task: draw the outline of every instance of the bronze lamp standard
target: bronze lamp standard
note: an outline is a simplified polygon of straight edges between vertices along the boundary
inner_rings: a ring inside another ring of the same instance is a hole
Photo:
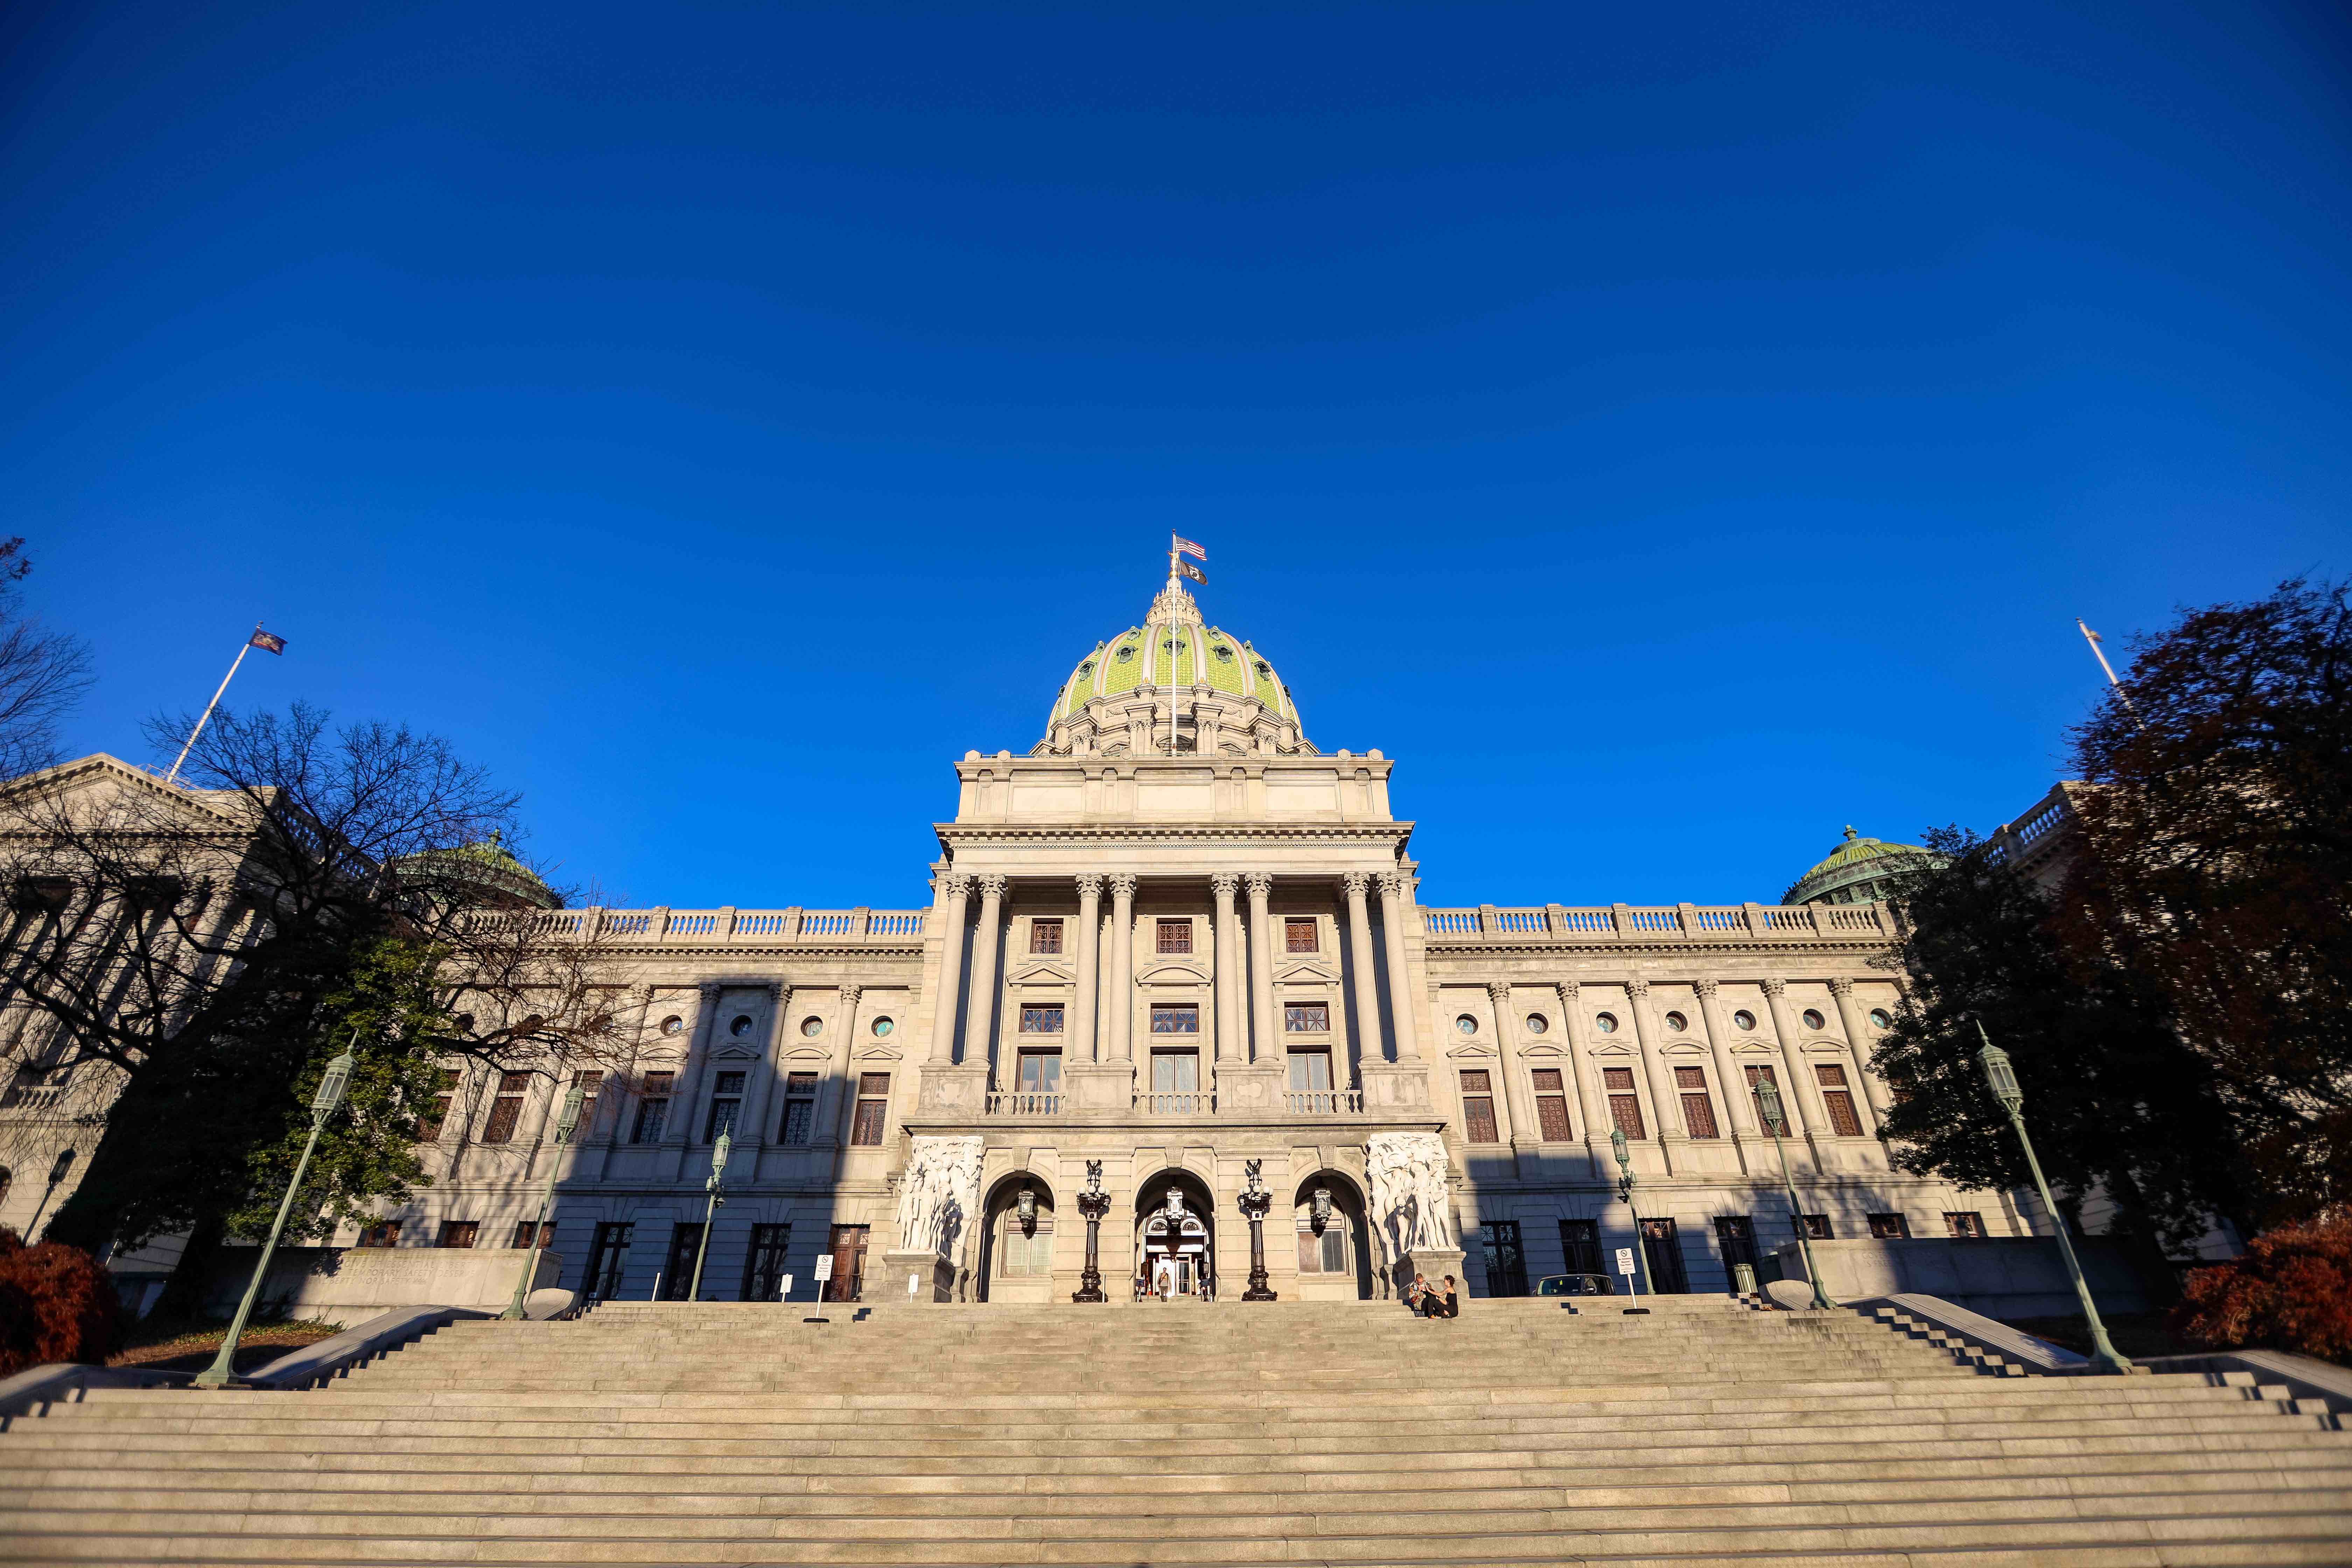
[[[1251,1247],[1251,1266],[1247,1286],[1241,1299],[1245,1301],[1273,1301],[1278,1297],[1269,1287],[1265,1260],[1263,1225],[1272,1201],[1272,1194],[1262,1189],[1260,1179],[1262,1162],[1249,1161],[1245,1163],[1247,1188],[1239,1197],[1238,1207],[1250,1225]]]
[[[2053,1218],[2063,1258],[2088,1324],[2094,1343],[2093,1362],[2102,1372],[2127,1374],[2139,1369],[2112,1346],[2069,1238],[2064,1218],[2055,1206],[2021,1117],[2022,1092],[2006,1053],[1991,1044],[1979,1019],[1972,1019],[1984,1045],[1977,1057],[1993,1094],[2007,1113],[2022,1148],[2041,1199]]]
[[[266,1242],[259,1254],[250,1281],[214,1363],[194,1379],[194,1387],[225,1388],[232,1377],[236,1350],[262,1288],[269,1264],[326,1121],[342,1101],[356,1058],[348,1047],[329,1062],[313,1099],[311,1129]]]
[[[1812,1292],[1811,1308],[1827,1310],[1834,1306],[1822,1289],[1819,1272],[1811,1253],[1808,1226],[1793,1183],[1782,1140],[1784,1122],[1783,1106],[1771,1076],[1760,1076],[1755,1087],[1759,1103],[1779,1155],[1792,1218]]]
[[[1633,1276],[1633,1293],[1637,1302],[1640,1295],[1640,1278],[1647,1272],[1646,1247],[1640,1217],[1633,1205],[1633,1193],[1636,1184],[1627,1142],[1622,1128],[1612,1128],[1611,1137],[1613,1156],[1621,1173],[1617,1185],[1620,1197],[1626,1202],[1633,1224],[1634,1253],[1639,1272]],[[1637,1305],[1624,1310],[1627,1313],[1646,1313],[1649,1310]],[[1655,1281],[1652,1280],[1652,1293],[1655,1295]]]
[[[1073,1302],[1098,1303],[1107,1301],[1098,1264],[1099,1225],[1109,1210],[1111,1199],[1101,1188],[1102,1161],[1087,1161],[1087,1188],[1077,1196],[1077,1206],[1087,1226],[1085,1263],[1079,1290],[1073,1294]]]
[[[687,1300],[690,1302],[698,1300],[716,1207],[723,1205],[723,1173],[731,1151],[731,1131],[722,1131],[714,1147],[712,1169],[705,1185],[709,1195],[702,1234],[698,1243],[695,1267]]]
[[[525,1298],[543,1246],[542,1233],[556,1179],[561,1148],[568,1143],[576,1126],[584,1100],[584,1086],[574,1080],[562,1103],[554,1131],[549,1168],[536,1217],[532,1223],[530,1245],[509,1307],[500,1316],[502,1321],[522,1320],[525,1315]]]

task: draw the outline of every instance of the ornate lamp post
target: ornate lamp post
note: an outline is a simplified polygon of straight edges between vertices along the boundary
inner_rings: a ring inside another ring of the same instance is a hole
[[[1759,1102],[1778,1152],[1796,1233],[1812,1290],[1812,1308],[1828,1310],[1834,1305],[1823,1291],[1819,1272],[1811,1255],[1808,1228],[1793,1183],[1781,1138],[1784,1127],[1784,1110],[1773,1079],[1768,1075],[1759,1077],[1756,1089]]]
[[[1080,1289],[1073,1294],[1074,1302],[1099,1303],[1106,1301],[1098,1264],[1098,1237],[1100,1223],[1108,1212],[1111,1199],[1101,1188],[1102,1161],[1090,1161],[1087,1163],[1087,1187],[1077,1198],[1077,1206],[1087,1224],[1086,1257]]]
[[[702,1234],[698,1247],[695,1268],[688,1299],[689,1302],[698,1300],[716,1207],[723,1205],[723,1173],[731,1151],[731,1131],[722,1131],[714,1149],[712,1170],[705,1184],[709,1194]]]
[[[37,1227],[40,1216],[58,1186],[62,1184],[76,1161],[78,1151],[68,1147],[57,1156],[48,1173],[43,1194],[23,1232],[23,1236],[28,1244],[37,1240]]]
[[[245,1293],[214,1363],[193,1381],[195,1387],[218,1388],[226,1386],[232,1376],[236,1349],[263,1286],[268,1268],[325,1123],[342,1100],[356,1061],[348,1047],[329,1062],[313,1099],[311,1129]]]
[[[1274,1301],[1278,1297],[1269,1287],[1265,1265],[1263,1224],[1272,1202],[1272,1195],[1261,1188],[1260,1178],[1262,1161],[1245,1161],[1247,1189],[1239,1196],[1238,1205],[1241,1212],[1249,1222],[1251,1236],[1251,1267],[1247,1288],[1241,1298],[1245,1301]]]
[[[550,1157],[550,1163],[538,1211],[531,1226],[531,1241],[509,1305],[500,1316],[502,1320],[522,1320],[525,1315],[525,1299],[543,1247],[541,1237],[556,1179],[560,1149],[568,1142],[575,1128],[584,1100],[584,1086],[576,1081],[571,1085],[559,1110]]]
[[[1636,1184],[1627,1141],[1621,1128],[1612,1128],[1611,1140],[1613,1157],[1621,1171],[1618,1185],[1619,1196],[1628,1205],[1629,1215],[1633,1218],[1635,1245],[1634,1251],[1639,1272],[1634,1276],[1633,1293],[1637,1301],[1640,1294],[1640,1279],[1647,1271],[1645,1239],[1642,1233],[1640,1218],[1633,1204],[1633,1193]],[[1625,1310],[1645,1312],[1649,1310],[1636,1307]],[[1652,1293],[1655,1293],[1654,1280]]]
[[[1973,1020],[1984,1046],[1977,1056],[1992,1092],[2008,1115],[2022,1148],[2041,1199],[2055,1223],[2056,1237],[2067,1269],[2090,1329],[2094,1345],[2093,1363],[2103,1372],[2126,1374],[2138,1369],[2112,1346],[2067,1234],[2065,1220],[2055,1206],[2021,1117],[2023,1096],[2007,1054],[1991,1044],[1979,1019]]]

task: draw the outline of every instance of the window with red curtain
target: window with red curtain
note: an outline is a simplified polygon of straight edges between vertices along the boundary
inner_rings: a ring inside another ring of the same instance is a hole
[[[1646,1131],[1631,1068],[1610,1067],[1603,1068],[1604,1088],[1609,1091],[1610,1107],[1614,1126],[1629,1139],[1646,1139]]]
[[[1467,1141],[1474,1143],[1496,1143],[1499,1140],[1488,1073],[1484,1070],[1464,1070],[1460,1075]]]
[[[1695,1140],[1718,1138],[1719,1134],[1706,1086],[1704,1069],[1695,1067],[1677,1067],[1675,1071],[1685,1124],[1689,1136]]]
[[[1571,1136],[1561,1069],[1538,1068],[1532,1073],[1541,1139],[1548,1142],[1568,1142]]]

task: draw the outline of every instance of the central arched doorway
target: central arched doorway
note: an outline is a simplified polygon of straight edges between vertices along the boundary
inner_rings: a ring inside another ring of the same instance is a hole
[[[1171,1294],[1202,1299],[1213,1295],[1216,1283],[1214,1199],[1203,1180],[1188,1171],[1170,1168],[1147,1179],[1138,1190],[1135,1239],[1135,1278],[1146,1291],[1165,1288]]]

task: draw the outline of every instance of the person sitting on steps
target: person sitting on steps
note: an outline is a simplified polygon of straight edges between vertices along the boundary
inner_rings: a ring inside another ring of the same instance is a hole
[[[1444,1277],[1443,1291],[1433,1292],[1434,1300],[1431,1313],[1432,1317],[1456,1318],[1459,1313],[1459,1303],[1454,1278],[1449,1275]]]

